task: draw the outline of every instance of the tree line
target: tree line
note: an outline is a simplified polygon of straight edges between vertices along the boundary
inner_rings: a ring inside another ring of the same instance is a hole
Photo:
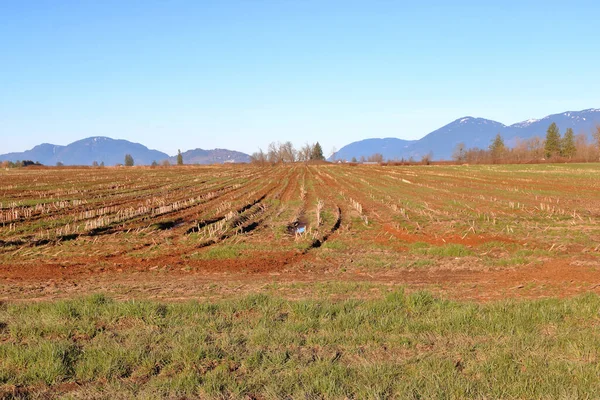
[[[31,160],[18,160],[14,162],[10,161],[2,161],[0,165],[1,165],[2,168],[17,168],[31,166],[44,166],[40,162],[36,161],[35,162]]]
[[[127,154],[125,155],[124,164],[125,166],[130,167],[135,165],[135,161],[131,154]],[[176,157],[176,164],[179,165],[184,165],[183,154],[182,156],[181,150],[178,150],[178,153]],[[172,164],[167,160],[163,160],[162,162],[162,166],[169,166]],[[155,160],[151,163],[151,167],[155,167],[159,166],[159,163]]]
[[[453,151],[452,158],[455,162],[466,163],[515,163],[547,161],[551,162],[558,161],[595,161],[600,159],[600,126],[597,126],[590,143],[586,134],[575,135],[572,128],[568,128],[562,136],[556,123],[551,123],[547,130],[545,140],[537,136],[526,140],[516,139],[516,144],[512,148],[507,147],[502,136],[498,133],[487,149],[475,148],[466,148],[465,143],[458,143]]]
[[[289,163],[297,162],[320,161],[324,161],[325,159],[321,145],[317,142],[313,144],[309,144],[307,143],[299,149],[295,149],[293,144],[289,141],[283,143],[277,142],[270,143],[266,152],[259,148],[259,150],[250,156],[251,163],[256,164],[266,164]]]

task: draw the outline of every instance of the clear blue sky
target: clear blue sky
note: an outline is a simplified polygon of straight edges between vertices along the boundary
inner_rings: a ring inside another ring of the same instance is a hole
[[[336,1],[278,0],[212,1],[142,0],[46,1],[2,0],[0,10],[0,153],[25,150],[44,141],[62,145],[90,136],[102,135],[134,141],[173,154],[179,149],[219,147],[252,152],[273,142],[291,140],[297,147],[305,142],[320,141],[326,153],[356,140],[372,137],[418,138],[454,120],[467,115],[492,119],[508,124],[563,111],[600,107],[600,2],[592,1]]]

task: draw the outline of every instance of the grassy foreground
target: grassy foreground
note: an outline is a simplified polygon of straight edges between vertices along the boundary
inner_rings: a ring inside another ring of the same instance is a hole
[[[372,300],[287,300],[267,295],[255,295],[233,300],[163,304],[147,301],[118,302],[100,295],[74,300],[56,302],[0,305],[0,398],[62,397],[67,398],[309,398],[596,398],[600,397],[599,328],[600,297],[591,294],[565,300],[507,301],[485,304],[466,303],[436,299],[426,292],[394,292],[383,298]]]

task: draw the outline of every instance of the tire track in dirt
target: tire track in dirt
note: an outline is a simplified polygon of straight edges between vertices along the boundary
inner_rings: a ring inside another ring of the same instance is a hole
[[[315,187],[314,191],[319,193],[320,197],[323,197],[325,204],[334,204],[335,215],[335,219],[332,226],[323,234],[319,237],[313,239],[311,243],[303,250],[302,254],[305,255],[312,251],[321,247],[333,235],[338,231],[342,224],[343,220],[343,215],[342,208],[338,205],[333,197],[332,192],[336,190],[337,185],[334,183],[327,184],[322,178],[319,173],[318,167],[312,166],[307,166],[307,172],[311,177],[312,184]]]
[[[329,238],[332,235],[339,229],[342,221],[342,212],[340,207],[337,207],[337,216],[334,224],[332,228],[325,234],[319,238],[313,240],[309,247],[302,252],[305,254],[312,250],[321,247]]]
[[[182,258],[200,249],[215,245],[233,237],[238,237],[255,231],[261,228],[268,217],[273,211],[265,205],[265,200],[279,199],[289,184],[289,180],[282,179],[281,173],[286,172],[288,176],[291,174],[290,169],[281,169],[277,170],[278,173],[268,186],[263,188],[259,193],[262,193],[261,197],[240,207],[233,212],[229,223],[228,214],[221,215],[208,220],[202,221],[194,227],[188,228],[182,235],[188,235],[202,231],[208,232],[209,238],[197,245],[184,245],[181,241],[178,245],[178,255]],[[286,186],[278,189],[278,185],[282,182],[288,182]],[[139,247],[140,250],[151,245],[151,242]],[[242,194],[248,192],[247,186],[245,190],[241,190]],[[269,195],[275,191],[275,195]],[[262,218],[257,219],[260,215]]]
[[[232,271],[240,268],[239,264],[243,264],[243,268],[249,268],[248,263],[252,265],[251,269],[265,271],[275,271],[280,270],[292,263],[298,262],[301,258],[305,258],[309,250],[317,247],[317,241],[322,244],[327,240],[331,233],[339,228],[339,223],[337,220],[332,230],[320,238],[312,241],[303,252],[293,252],[285,251],[275,252],[276,256],[270,256],[262,259],[263,263],[260,267],[256,265],[255,260],[249,261],[247,258],[240,262],[230,260],[226,263]],[[299,172],[298,168],[288,169],[287,179],[276,179],[276,182],[284,184],[278,190],[274,190],[275,194],[269,196],[269,200],[279,200],[283,201],[284,196],[288,202],[293,198],[297,188],[299,179],[298,176]],[[270,209],[260,213],[261,217],[257,219],[255,214],[244,220],[243,225],[239,226],[239,233],[244,234],[256,231],[260,229],[264,229],[268,220],[273,218],[275,213],[275,209]],[[206,245],[200,247],[206,247],[214,245],[238,235],[230,232],[217,239],[209,241]],[[341,222],[341,213],[338,213],[339,219]],[[305,169],[301,169],[303,175],[305,173]]]
[[[196,249],[209,246],[220,242],[233,235],[223,234],[219,238],[207,241],[204,245],[185,246],[179,242],[178,247],[178,254],[181,256],[188,254]],[[200,229],[208,228],[225,220],[227,216],[225,215],[216,217],[211,220],[202,221],[202,227],[198,226],[190,228],[184,233],[188,235],[200,231]],[[239,216],[242,215],[256,206],[260,206],[267,197],[269,191],[268,191],[259,198],[251,202],[244,205],[238,209],[236,214]],[[153,240],[152,242],[147,242],[137,246],[135,248],[105,256],[108,259],[122,256],[142,250],[157,243]]]

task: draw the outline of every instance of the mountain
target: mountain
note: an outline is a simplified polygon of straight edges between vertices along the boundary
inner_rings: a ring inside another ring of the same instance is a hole
[[[250,162],[250,156],[244,153],[225,149],[221,149],[205,150],[198,148],[196,149],[187,151],[182,153],[183,160],[184,164],[206,164],[234,162],[235,163],[245,163]],[[170,164],[176,164],[177,160],[177,156],[169,157]]]
[[[103,162],[108,166],[124,163],[125,154],[130,154],[133,158],[136,165],[148,165],[155,161],[163,160],[169,157],[168,154],[155,150],[151,150],[140,144],[131,142],[124,140],[117,140],[106,137],[90,137],[72,143],[66,146],[62,146],[49,144],[43,144],[36,146],[32,149],[24,152],[0,155],[0,160],[16,161],[19,160],[27,160],[38,161],[45,165],[54,165],[58,162],[68,165],[91,165],[95,161],[99,163]]]
[[[559,114],[550,115],[539,120],[533,119],[517,123],[507,127],[508,134],[504,137],[509,139],[517,137],[522,139],[537,136],[545,137],[548,126],[553,122],[555,122],[563,135],[567,128],[572,128],[575,134],[583,133],[590,137],[596,126],[600,124],[600,109],[589,109],[581,111],[569,111]]]
[[[465,117],[452,122],[437,130],[430,133],[421,139],[415,142],[412,150],[417,156],[415,160],[428,153],[432,153],[434,159],[450,159],[453,150],[456,144],[463,142],[469,147],[475,147],[486,148],[497,133],[502,132],[506,128],[504,124],[494,121],[481,118]]]
[[[52,160],[63,148],[64,150],[65,146],[56,145],[45,143],[44,144],[38,145],[31,149],[23,152],[16,152],[0,155],[0,161],[10,161],[25,160],[40,161],[42,164],[49,165],[41,160]],[[55,161],[52,165],[53,165],[57,162]]]
[[[136,165],[148,165],[155,161],[159,161],[169,156],[167,154],[156,150],[151,150],[139,143],[134,143],[124,140],[117,140],[105,137],[93,137],[74,142],[64,148],[59,154],[60,159],[56,160],[62,162],[66,165],[91,165],[95,160],[99,163],[103,162],[107,165],[123,164],[126,153],[133,157]]]
[[[432,132],[418,140],[408,141],[394,138],[378,139],[367,139],[351,143],[341,148],[331,159],[346,160],[363,156],[367,157],[375,153],[382,153],[385,159],[411,159],[418,160],[426,154],[431,153],[434,159],[451,159],[452,152],[457,144],[463,142],[467,148],[487,148],[495,136],[500,133],[508,146],[512,146],[520,139],[527,139],[537,136],[545,138],[547,128],[552,122],[556,123],[562,134],[568,128],[572,128],[575,134],[583,133],[591,137],[591,133],[600,122],[600,109],[589,109],[581,111],[571,111],[547,116],[541,119],[531,119],[508,126],[498,122],[481,118],[465,117],[456,120]]]
[[[156,150],[149,149],[142,144],[105,137],[90,137],[72,143],[66,146],[47,144],[41,144],[27,151],[0,155],[0,161],[8,161],[27,160],[38,161],[42,164],[52,166],[59,162],[65,165],[92,165],[95,160],[99,164],[103,162],[107,166],[123,164],[126,153],[133,157],[135,165],[150,165],[153,161],[160,162],[168,159],[172,164],[176,164],[176,156],[171,157],[167,154]],[[240,152],[223,149],[206,150],[196,149],[182,153],[185,164],[206,164],[230,162],[242,163],[251,161],[249,155]]]
[[[394,138],[375,139],[367,139],[355,142],[345,146],[335,153],[335,159],[344,160],[350,160],[355,156],[358,160],[362,156],[367,157],[376,153],[382,154],[384,159],[393,159],[398,154],[407,152],[411,147],[414,141],[405,140]]]

